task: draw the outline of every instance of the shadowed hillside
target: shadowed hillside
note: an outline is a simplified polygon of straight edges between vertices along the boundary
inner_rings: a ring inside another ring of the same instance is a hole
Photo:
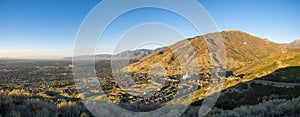
[[[221,95],[215,105],[214,108],[207,116],[232,116],[236,117],[241,116],[300,116],[298,101],[299,102],[300,96],[300,82],[293,82],[299,80],[298,76],[295,76],[299,73],[294,73],[300,69],[299,65],[298,67],[290,67],[279,69],[272,73],[257,79],[246,82],[243,82],[227,88],[222,91]],[[202,100],[198,100],[193,103],[191,107],[187,110],[183,116],[198,116],[193,112],[198,110],[202,103]],[[283,74],[287,79],[282,79]]]

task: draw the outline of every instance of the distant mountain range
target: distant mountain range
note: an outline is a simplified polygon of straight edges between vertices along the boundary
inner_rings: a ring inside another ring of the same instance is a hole
[[[296,40],[292,42],[287,44],[283,44],[283,46],[290,48],[300,48],[300,40]]]
[[[143,58],[155,52],[162,50],[162,48],[158,48],[156,49],[152,49],[154,50],[148,49],[142,49],[130,51],[131,50],[124,51],[120,53],[115,55],[109,54],[98,54],[94,56],[82,56],[76,58],[83,59],[90,59],[91,57],[95,57],[96,60],[109,60],[113,58],[116,59],[123,59],[140,60],[142,58]],[[66,57],[68,58],[64,58],[67,59],[72,59],[72,57]]]
[[[131,51],[128,50],[112,56],[114,58],[120,59],[125,58],[131,57],[130,58],[130,59],[137,60],[139,60],[151,54],[159,51],[163,49],[162,48],[158,48],[153,50],[147,49],[142,49]]]

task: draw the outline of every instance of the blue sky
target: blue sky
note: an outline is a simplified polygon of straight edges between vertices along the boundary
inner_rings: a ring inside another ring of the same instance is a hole
[[[214,19],[220,30],[238,29],[254,35],[269,39],[276,42],[281,43],[287,43],[300,38],[300,0],[200,0],[201,4],[207,9]]]
[[[81,23],[92,8],[93,9],[101,0],[0,0],[0,57],[23,57],[32,58],[37,57],[52,58],[72,55],[72,50],[76,35]],[[267,38],[278,43],[290,42],[296,39],[300,39],[300,0],[198,0],[210,14],[215,21],[220,31],[235,29],[244,31],[256,36]],[[119,18],[111,28],[105,33],[103,43],[99,44],[99,49],[104,48],[103,52],[112,52],[109,48],[113,46],[114,38],[123,33],[127,29],[140,23],[150,21],[163,22],[183,30],[183,37],[192,37],[198,34],[189,26],[190,25],[179,17],[166,12],[153,9],[141,9],[141,10],[128,13]],[[125,20],[129,22],[123,23],[119,23]]]

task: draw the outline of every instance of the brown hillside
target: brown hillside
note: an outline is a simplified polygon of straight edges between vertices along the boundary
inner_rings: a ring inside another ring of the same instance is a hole
[[[245,74],[250,73],[264,66],[266,66],[279,59],[284,59],[287,57],[292,57],[292,55],[288,55],[296,50],[287,48],[279,44],[263,39],[251,35],[244,32],[238,31],[225,31],[221,33],[223,37],[226,51],[227,63],[227,71],[233,71],[237,73],[241,73]],[[212,37],[218,33],[213,33],[202,36],[199,36],[191,39],[187,39],[176,43],[170,46],[152,54],[144,58],[138,62],[131,64],[128,68],[129,72],[142,73],[148,73],[150,69],[154,67],[158,64],[162,65],[166,70],[169,75],[173,75],[182,74],[181,69],[181,64],[187,64],[188,68],[192,70],[196,73],[203,72],[209,72],[211,65],[211,58],[204,37]],[[182,54],[181,63],[178,58],[174,52],[178,52],[178,51]],[[189,56],[193,55],[197,56],[197,60]],[[195,66],[199,63],[200,68],[199,69]],[[191,44],[192,48],[187,45]]]

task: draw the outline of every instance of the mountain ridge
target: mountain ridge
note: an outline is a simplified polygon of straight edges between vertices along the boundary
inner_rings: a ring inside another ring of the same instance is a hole
[[[213,33],[195,37],[194,38],[184,39],[192,44],[195,49],[198,58],[199,64],[202,68],[194,72],[207,72],[209,70],[203,70],[206,68],[210,68],[211,65],[210,54],[207,48],[206,42],[204,37],[216,34],[220,34],[223,36],[227,58],[227,71],[233,71],[237,74],[248,74],[271,64],[274,62],[289,58],[295,56],[295,54],[299,54],[299,50],[296,48],[288,48],[283,44],[279,44],[266,39],[251,35],[247,33],[240,31],[236,30],[230,31],[225,31],[218,33]],[[152,53],[146,57],[135,63],[129,65],[128,69],[126,68],[129,72],[142,73],[147,73],[152,66],[152,65],[157,63],[162,65],[167,70],[169,75],[173,75],[182,74],[181,69],[179,63],[177,59],[171,51],[170,48],[186,48],[187,44],[182,41],[180,41],[161,50],[162,51]],[[187,60],[192,69],[196,62],[195,60]],[[193,50],[186,50],[187,53]],[[256,64],[256,66],[253,65]]]
[[[135,60],[139,60],[144,57],[155,52],[160,50],[162,48],[159,48],[155,49],[143,49],[131,50],[127,50],[114,55],[112,54],[97,54],[94,56],[90,55],[92,56],[87,56],[71,57],[67,57],[63,59],[70,59],[74,58],[81,59],[90,59],[94,57],[97,60],[111,60],[112,58],[117,59],[126,59]]]
[[[282,44],[284,46],[290,48],[300,48],[300,39],[296,39],[298,40],[294,40],[294,41],[290,43]]]

